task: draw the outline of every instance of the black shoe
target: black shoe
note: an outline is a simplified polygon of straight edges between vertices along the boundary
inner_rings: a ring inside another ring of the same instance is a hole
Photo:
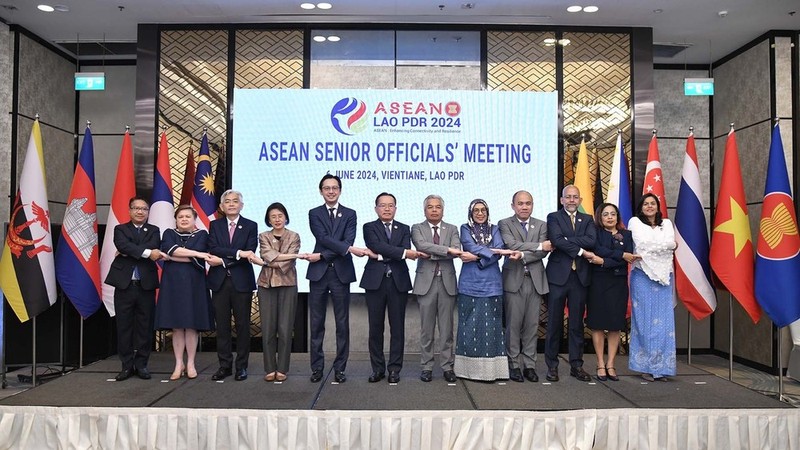
[[[342,371],[335,371],[335,376],[334,378],[335,382],[340,383],[345,383],[347,379],[345,373]]]
[[[119,372],[115,377],[116,382],[117,381],[123,381],[129,378],[134,375],[134,370],[131,368],[127,369],[124,369]]]
[[[430,370],[423,370],[420,375],[420,380],[424,382],[431,382],[432,380],[432,371]]]
[[[558,382],[559,380],[558,369],[556,368],[549,368],[546,375],[546,380],[552,382]]]
[[[608,378],[607,374],[607,370],[603,367],[598,367],[596,370],[596,377],[598,381],[606,381]],[[603,374],[601,376],[601,370]]]
[[[399,372],[397,371],[390,371],[389,373],[388,380],[387,378],[388,383],[398,383],[400,379]]]
[[[512,368],[514,369],[510,369],[509,378],[511,381],[518,382],[524,382],[524,379],[521,372],[519,368]]]
[[[368,379],[368,383],[373,383],[378,382],[385,378],[385,373],[383,372],[373,372],[369,378]]]
[[[449,383],[453,383],[457,381],[457,378],[453,370],[448,370],[444,372],[444,379]]]
[[[147,380],[151,379],[151,375],[148,369],[146,367],[144,368],[140,368],[135,371],[140,379]]]
[[[574,367],[570,369],[570,376],[572,376],[576,378],[580,381],[586,382],[591,381],[591,376],[580,367],[574,368]]]
[[[212,380],[217,381],[222,380],[227,377],[231,375],[232,375],[232,370],[229,368],[220,367],[212,376]]]
[[[538,382],[539,378],[535,370],[531,368],[528,368],[524,369],[523,374],[526,379],[531,382]]]
[[[237,370],[234,379],[237,381],[242,381],[247,379],[248,375],[246,368],[242,368]]]
[[[316,383],[321,381],[323,377],[323,371],[320,369],[316,369],[318,370],[313,370],[310,379],[311,382]]]

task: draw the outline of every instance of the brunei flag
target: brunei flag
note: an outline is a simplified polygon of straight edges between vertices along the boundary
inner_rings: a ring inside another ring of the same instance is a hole
[[[63,291],[84,319],[95,313],[102,306],[101,295],[95,179],[92,136],[89,128],[87,127],[68,199],[59,242],[56,252],[56,277]]]
[[[202,138],[194,181],[191,204],[198,214],[196,221],[197,229],[208,230],[210,222],[215,219],[215,215],[217,208],[217,203],[215,199],[214,184],[207,134],[204,132]]]
[[[37,315],[52,305],[56,299],[56,285],[48,202],[40,125],[37,119],[33,125],[17,193],[14,202],[0,262],[0,286],[8,302],[20,321],[24,322]]]

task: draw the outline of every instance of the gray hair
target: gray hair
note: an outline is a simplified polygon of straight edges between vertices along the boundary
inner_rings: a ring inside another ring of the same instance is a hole
[[[229,190],[224,191],[221,196],[220,199],[220,203],[221,205],[225,198],[231,195],[236,195],[238,198],[240,203],[243,203],[243,197],[242,192],[231,189],[227,189]]]
[[[423,209],[425,209],[429,200],[436,199],[440,201],[443,209],[445,205],[444,199],[441,196],[434,194],[433,194],[426,196],[423,202]]]

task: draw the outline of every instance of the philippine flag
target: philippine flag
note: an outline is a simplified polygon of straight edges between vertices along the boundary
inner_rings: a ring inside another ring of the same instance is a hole
[[[96,312],[102,304],[101,297],[100,271],[97,224],[97,216],[92,131],[87,127],[68,199],[59,241],[55,257],[56,277],[64,292],[84,319]]]
[[[214,183],[208,141],[206,132],[204,132],[202,138],[194,181],[193,192],[191,204],[198,214],[196,223],[197,229],[208,230],[210,221],[215,219],[215,215],[217,207],[214,194]]]
[[[606,202],[614,204],[618,207],[621,216],[619,220],[621,224],[626,225],[632,216],[632,211],[628,164],[622,141],[622,132],[618,131],[616,146],[608,188]]]
[[[168,145],[167,140],[166,133],[162,132],[160,139],[160,143],[157,157],[156,168],[150,210],[149,223],[158,226],[162,234],[167,230],[175,227],[173,195]]]

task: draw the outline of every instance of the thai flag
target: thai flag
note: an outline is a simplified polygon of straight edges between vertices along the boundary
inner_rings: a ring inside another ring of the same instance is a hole
[[[612,164],[612,167],[607,194],[606,202],[614,204],[618,207],[620,214],[619,221],[624,227],[632,216],[632,211],[628,164],[623,145],[621,132],[619,132],[617,137],[616,148]]]
[[[210,221],[215,219],[215,215],[217,207],[214,194],[214,182],[207,136],[205,131],[202,138],[194,181],[193,192],[191,203],[197,214],[197,218],[196,225],[198,229],[208,230]]]
[[[95,313],[101,306],[101,290],[97,222],[97,215],[93,147],[91,130],[87,127],[68,199],[59,241],[55,257],[56,277],[63,291],[84,319]]]
[[[174,207],[168,146],[166,133],[162,132],[160,139],[159,151],[158,151],[149,218],[149,223],[158,226],[162,234],[168,229],[174,228],[175,224],[174,217]]]
[[[709,236],[702,201],[702,190],[693,133],[690,133],[687,141],[675,216],[675,232],[677,244],[675,260],[676,287],[678,296],[695,319],[700,320],[712,313],[716,307],[715,291],[712,285],[709,258]]]

